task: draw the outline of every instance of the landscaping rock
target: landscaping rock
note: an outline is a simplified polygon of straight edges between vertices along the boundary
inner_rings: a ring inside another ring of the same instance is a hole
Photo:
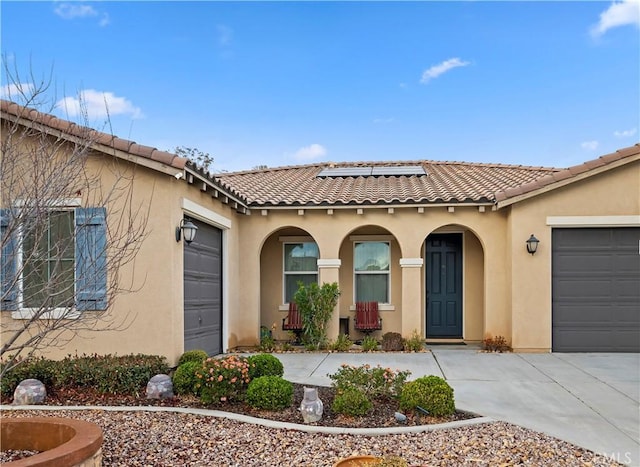
[[[146,391],[146,395],[147,399],[163,399],[170,398],[174,397],[172,380],[168,375],[164,374],[159,374],[152,377],[149,381],[147,385]]]
[[[46,397],[46,389],[43,383],[36,379],[27,379],[20,382],[14,392],[13,405],[33,405],[42,404]]]

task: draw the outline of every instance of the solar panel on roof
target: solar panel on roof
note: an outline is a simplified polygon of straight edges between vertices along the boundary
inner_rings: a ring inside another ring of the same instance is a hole
[[[333,168],[326,168],[321,171],[318,175],[318,177],[347,177],[370,176],[372,171],[372,167],[335,167]]]
[[[341,167],[332,167],[323,169],[317,176],[322,178],[327,177],[365,177],[372,176],[376,177],[383,176],[398,176],[427,175],[423,167],[418,165],[406,165],[404,166],[395,166]]]
[[[372,168],[372,176],[399,176],[422,175],[426,175],[425,169],[421,166],[415,165],[405,166],[377,166]]]

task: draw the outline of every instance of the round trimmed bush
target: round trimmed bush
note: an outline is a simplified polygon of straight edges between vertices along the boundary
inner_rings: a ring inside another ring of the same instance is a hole
[[[246,400],[248,404],[255,408],[269,410],[276,410],[283,409],[292,405],[293,399],[293,384],[279,376],[260,376],[249,383],[246,394]]]
[[[176,394],[197,394],[196,384],[199,380],[196,376],[196,370],[202,367],[202,362],[194,361],[187,361],[177,368],[172,377],[173,387]]]
[[[431,414],[435,416],[446,416],[455,413],[455,407],[453,390],[449,384],[443,379],[437,376],[431,375],[419,378],[404,385],[401,392],[399,400],[399,405],[401,410],[410,411],[415,411],[417,406],[424,408]]]
[[[354,417],[363,416],[369,412],[372,409],[373,405],[364,392],[355,388],[347,388],[336,395],[331,407],[333,412]]]
[[[250,370],[249,371],[250,377],[253,379],[263,376],[283,376],[284,372],[284,367],[280,360],[271,354],[259,354],[248,357]]]
[[[185,363],[193,361],[201,363],[208,358],[208,354],[203,350],[197,349],[195,350],[191,350],[184,352],[181,356],[178,361],[178,367]]]

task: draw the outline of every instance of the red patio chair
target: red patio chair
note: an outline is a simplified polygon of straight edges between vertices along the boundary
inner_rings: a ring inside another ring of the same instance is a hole
[[[282,321],[282,330],[295,332],[296,338],[296,342],[300,342],[300,334],[302,333],[303,327],[302,318],[300,313],[295,302],[291,301],[289,304],[288,315]]]
[[[356,302],[356,312],[354,328],[359,331],[363,332],[368,335],[373,331],[382,329],[382,320],[379,315],[378,306],[378,302],[374,301],[367,302]]]

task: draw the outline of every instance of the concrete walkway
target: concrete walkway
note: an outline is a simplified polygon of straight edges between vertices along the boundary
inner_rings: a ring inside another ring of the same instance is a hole
[[[411,379],[432,374],[445,378],[454,389],[457,407],[552,435],[628,465],[640,466],[640,354],[551,354],[483,353],[474,348],[433,346],[427,353],[289,353],[277,354],[285,369],[284,378],[302,384],[330,386],[330,380],[327,375],[336,372],[343,363],[354,365],[367,364],[412,371]]]

